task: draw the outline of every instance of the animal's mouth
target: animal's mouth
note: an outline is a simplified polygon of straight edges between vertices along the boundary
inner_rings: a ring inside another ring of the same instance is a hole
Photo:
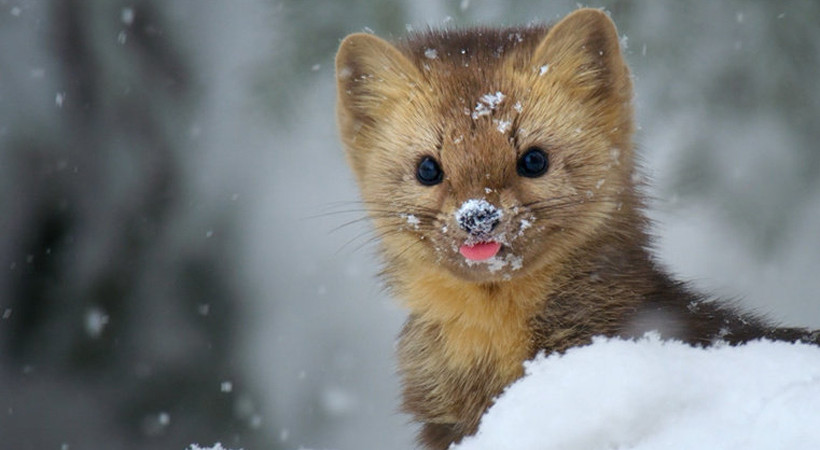
[[[470,245],[465,244],[459,248],[459,252],[469,261],[484,261],[494,257],[499,251],[502,245],[498,242],[494,241],[486,241]]]

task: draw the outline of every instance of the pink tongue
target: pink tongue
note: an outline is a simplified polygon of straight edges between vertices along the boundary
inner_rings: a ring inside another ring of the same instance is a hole
[[[469,260],[476,261],[482,261],[491,258],[497,254],[502,244],[492,241],[490,242],[484,242],[473,245],[462,245],[459,250],[462,255]]]

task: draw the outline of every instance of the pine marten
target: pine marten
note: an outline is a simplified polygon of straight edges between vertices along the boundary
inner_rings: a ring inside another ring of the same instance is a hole
[[[482,414],[505,387],[523,375],[522,363],[540,352],[561,352],[570,347],[590,343],[593,335],[635,337],[655,329],[664,337],[704,346],[720,341],[735,344],[761,338],[818,343],[818,334],[795,328],[778,328],[700,295],[669,276],[653,260],[633,145],[634,122],[630,73],[621,51],[616,26],[603,11],[579,8],[552,26],[421,31],[393,45],[371,34],[352,34],[344,39],[337,54],[338,123],[343,144],[380,242],[386,284],[410,312],[398,343],[399,372],[403,379],[403,408],[422,423],[419,440],[428,449],[443,449],[475,432]]]

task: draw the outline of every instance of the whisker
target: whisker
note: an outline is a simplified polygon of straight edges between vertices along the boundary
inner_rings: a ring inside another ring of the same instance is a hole
[[[397,259],[400,258],[408,251],[412,248],[421,243],[423,241],[420,239],[410,244],[403,250],[398,254],[394,257]]]
[[[372,229],[368,229],[358,234],[349,240],[337,250],[337,254],[354,242],[364,237],[373,234],[361,244],[352,250],[355,252],[359,250],[366,245],[394,232],[399,232],[399,230],[387,225],[382,225],[381,227],[377,227]]]
[[[363,242],[353,250],[354,252],[360,250],[365,246],[372,243],[382,240],[384,237],[396,234],[403,230],[387,230],[387,231],[379,233],[375,235],[370,237],[370,238]]]

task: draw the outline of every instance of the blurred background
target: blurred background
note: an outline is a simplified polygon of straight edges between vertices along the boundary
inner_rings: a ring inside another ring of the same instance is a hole
[[[397,0],[247,0],[232,2],[181,0],[0,0],[0,446],[19,450],[182,449],[193,443],[255,449],[412,449],[413,426],[397,409],[400,400],[392,346],[405,314],[383,293],[375,275],[379,269],[365,222],[336,228],[363,215],[351,204],[358,196],[335,133],[333,56],[340,39],[349,32],[370,31],[389,38],[426,27],[553,21],[578,7],[575,1]],[[635,78],[639,130],[637,139],[650,181],[658,257],[675,273],[709,292],[735,299],[786,324],[820,327],[820,125],[820,2],[798,1],[661,2],[600,1],[617,22]]]

